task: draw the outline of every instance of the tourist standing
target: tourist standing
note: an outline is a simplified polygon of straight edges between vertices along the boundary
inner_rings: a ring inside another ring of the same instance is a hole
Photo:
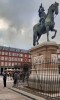
[[[3,81],[4,87],[6,87],[6,83],[7,75],[5,71],[3,74]]]

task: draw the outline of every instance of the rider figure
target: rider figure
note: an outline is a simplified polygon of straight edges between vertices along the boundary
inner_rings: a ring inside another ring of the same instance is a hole
[[[42,7],[42,2],[41,4],[38,11],[39,13],[40,21],[39,19],[40,25],[44,25],[42,24],[46,21],[45,20],[46,15],[44,11],[45,11],[43,5]]]

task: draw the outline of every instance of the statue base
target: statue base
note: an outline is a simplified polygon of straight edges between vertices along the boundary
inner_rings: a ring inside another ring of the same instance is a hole
[[[32,48],[30,50],[32,57],[32,69],[31,74],[28,81],[28,86],[31,88],[37,89],[41,91],[48,92],[58,92],[59,90],[59,81],[58,72],[59,74],[58,70],[58,66],[57,59],[58,61],[57,54],[58,44],[57,44],[54,42],[45,42],[47,43],[43,43]]]

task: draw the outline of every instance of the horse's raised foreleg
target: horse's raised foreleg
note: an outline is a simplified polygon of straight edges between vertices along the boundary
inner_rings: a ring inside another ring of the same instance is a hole
[[[54,29],[50,30],[55,32],[55,34],[50,38],[54,39],[56,35],[57,31],[56,29]]]
[[[47,41],[49,41],[49,26],[46,26],[47,37]]]

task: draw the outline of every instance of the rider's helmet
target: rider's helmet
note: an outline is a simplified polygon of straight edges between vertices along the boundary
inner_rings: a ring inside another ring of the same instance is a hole
[[[45,11],[43,5],[42,7],[42,2],[39,9],[41,10],[39,11]]]

